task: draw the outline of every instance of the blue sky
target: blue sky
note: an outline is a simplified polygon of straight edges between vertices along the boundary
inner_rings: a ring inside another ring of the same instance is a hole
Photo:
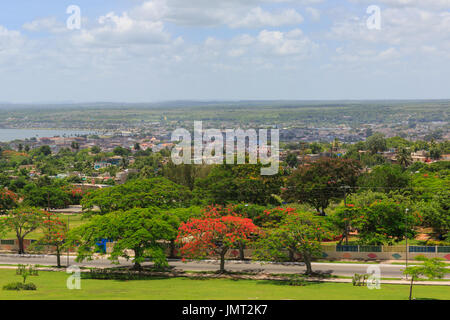
[[[392,99],[436,99],[449,98],[450,54],[450,0],[344,0],[338,1],[308,0],[69,0],[48,1],[17,0],[1,2],[0,8],[0,101],[29,103],[71,101],[77,102],[98,101],[140,102],[185,99]],[[81,30],[69,30],[66,26],[67,15],[66,10],[70,4],[81,7]],[[377,5],[381,11],[381,30],[367,28],[367,7]]]

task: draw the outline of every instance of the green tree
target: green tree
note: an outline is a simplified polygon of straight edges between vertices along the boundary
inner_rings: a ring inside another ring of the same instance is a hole
[[[290,153],[287,155],[286,162],[291,168],[297,168],[298,164],[299,164],[297,156],[295,153]]]
[[[24,244],[24,240],[26,236],[37,229],[42,226],[42,223],[44,219],[44,211],[36,208],[30,207],[19,207],[19,208],[11,210],[8,214],[1,222],[5,228],[14,231],[16,234],[19,246],[18,254],[25,254]]]
[[[38,149],[37,154],[38,154],[42,155],[47,156],[52,154],[50,147],[47,145],[43,145],[45,146],[42,146]]]
[[[205,165],[198,165],[186,164],[176,165],[171,162],[170,161],[167,165],[163,166],[162,171],[163,176],[178,184],[183,185],[187,187],[191,190],[193,190],[195,186],[195,182],[199,179],[203,179],[206,178],[211,170],[211,166]]]
[[[321,241],[326,237],[330,236],[329,231],[321,218],[309,213],[291,213],[285,217],[277,228],[265,230],[262,238],[258,241],[255,255],[255,259],[282,261],[288,261],[290,258],[289,252],[300,255],[305,263],[306,267],[306,274],[312,274],[313,271],[311,263],[314,256],[320,256],[322,252]]]
[[[320,214],[325,215],[325,210],[329,205],[331,199],[344,197],[343,187],[355,188],[357,180],[360,173],[360,163],[354,160],[330,159],[322,159],[310,164],[301,166],[288,177],[286,184],[286,189],[282,197],[291,202],[301,202],[309,204],[315,208]]]
[[[66,208],[71,203],[69,195],[63,191],[61,187],[55,186],[49,186],[39,187],[35,185],[29,185],[24,188],[25,194],[24,198],[24,202],[27,206],[47,208],[50,209],[57,209]]]
[[[143,180],[132,180],[122,185],[97,190],[86,194],[83,198],[81,202],[83,209],[91,210],[95,206],[99,206],[101,214],[105,214],[111,212],[121,210],[128,210],[134,208],[139,208],[156,207],[165,209],[183,207],[189,207],[192,195],[190,191],[185,187],[176,184],[165,178],[154,178]]]
[[[431,201],[422,201],[416,204],[416,209],[421,215],[423,219],[423,224],[424,226],[433,228],[433,231],[437,234],[437,238],[442,240],[446,234],[450,232],[450,190],[442,190],[434,195]]]
[[[130,155],[131,153],[132,152],[128,149],[118,146],[113,150],[113,153],[118,156],[126,157]]]
[[[369,137],[366,141],[366,149],[370,151],[373,154],[384,151],[387,149],[387,143],[384,135],[380,133],[375,133],[375,134]]]
[[[442,154],[442,150],[436,147],[430,150],[430,157],[434,160],[439,160],[441,158]]]
[[[412,300],[412,296],[413,288],[414,281],[418,280],[421,276],[425,276],[429,279],[440,279],[444,277],[448,272],[446,263],[442,261],[444,259],[438,258],[427,258],[423,256],[419,256],[415,258],[415,260],[423,262],[423,264],[415,266],[411,266],[406,268],[403,273],[411,277],[410,285],[410,289],[409,300]]]
[[[410,186],[411,181],[411,177],[409,173],[405,171],[398,165],[384,165],[375,167],[372,171],[361,176],[358,181],[358,186],[363,188],[372,190],[372,191],[389,193],[391,191],[400,191],[404,190]]]
[[[358,230],[359,242],[366,245],[382,245],[387,244],[391,245],[405,239],[405,234],[410,238],[414,238],[416,234],[415,230],[418,220],[417,214],[406,210],[407,202],[401,199],[386,199],[379,200],[366,207],[356,208],[357,212],[352,216],[353,220],[350,222],[354,229]]]
[[[174,217],[169,215],[163,214],[156,208],[147,208],[145,209],[134,209],[127,211],[122,211],[114,212],[101,216],[95,216],[88,223],[70,231],[66,246],[72,247],[77,245],[77,261],[92,260],[96,245],[99,240],[104,239],[112,241],[112,250],[108,258],[114,263],[118,263],[119,256],[128,260],[132,259],[135,270],[141,270],[143,262],[148,259],[154,262],[157,267],[167,267],[167,259],[163,242],[175,238],[177,233],[175,226],[178,222],[174,221]],[[135,254],[131,257],[128,252],[131,249]]]
[[[246,165],[222,165],[213,167],[209,175],[204,179],[198,179],[195,186],[194,193],[199,198],[205,200],[207,204],[214,204],[225,205],[229,203],[244,203],[264,205],[271,204],[280,204],[275,195],[279,194],[282,183],[281,174],[270,176],[261,176],[261,164],[253,165],[248,164]]]
[[[101,148],[98,146],[94,146],[91,148],[91,152],[94,154],[99,154],[101,152]]]
[[[200,207],[193,206],[188,208],[178,208],[170,209],[163,212],[166,214],[174,218],[171,221],[176,223],[175,227],[176,227],[177,231],[181,224],[182,223],[187,223],[190,219],[195,218],[200,218],[202,215],[202,211]],[[169,239],[170,243],[170,249],[169,258],[176,258],[176,239],[177,233],[175,236]]]
[[[75,141],[72,141],[71,146],[72,149],[78,151],[80,147],[79,143]]]
[[[404,148],[401,148],[398,152],[396,159],[399,164],[404,168],[406,168],[410,166],[412,162],[411,153],[408,149]]]

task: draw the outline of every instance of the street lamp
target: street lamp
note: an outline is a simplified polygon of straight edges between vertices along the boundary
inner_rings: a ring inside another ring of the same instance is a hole
[[[67,229],[67,233],[69,232],[70,226],[70,215],[66,216],[68,217]],[[69,266],[69,247],[67,247],[67,269]]]
[[[405,235],[406,257],[405,266],[407,269],[408,265],[408,219],[408,213],[409,209],[407,207],[405,210]],[[407,280],[407,276],[406,274],[406,278]]]

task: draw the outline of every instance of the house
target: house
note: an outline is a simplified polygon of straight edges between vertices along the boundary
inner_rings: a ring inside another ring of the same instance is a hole
[[[102,161],[94,163],[94,170],[99,170],[103,168],[107,168],[107,167],[111,166],[111,164],[105,161]]]
[[[411,154],[412,161],[415,162],[420,162],[425,163],[429,162],[429,159],[428,152],[424,150],[420,150],[420,151],[415,152]]]

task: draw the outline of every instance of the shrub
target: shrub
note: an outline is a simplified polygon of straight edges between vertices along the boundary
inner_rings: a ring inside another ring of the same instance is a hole
[[[3,290],[14,291],[21,291],[19,290],[32,291],[37,290],[37,288],[35,284],[34,283],[30,283],[24,284],[20,282],[12,282],[14,283],[10,283],[3,286]]]
[[[33,283],[25,283],[27,284],[22,284],[22,290],[31,291],[37,290],[37,288],[35,284]]]
[[[305,286],[307,285],[307,281],[303,279],[294,279],[296,280],[291,280],[286,283],[290,286]]]
[[[10,283],[3,286],[3,290],[14,291],[20,291],[22,287],[22,283],[20,282],[13,282],[15,283]]]

